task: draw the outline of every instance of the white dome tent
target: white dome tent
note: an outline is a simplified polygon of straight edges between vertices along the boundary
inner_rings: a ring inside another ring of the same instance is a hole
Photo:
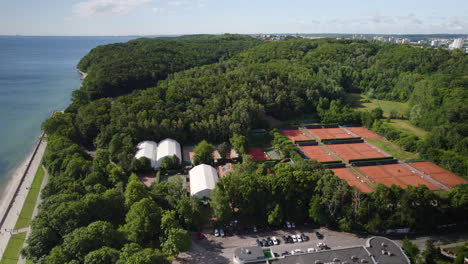
[[[136,160],[142,158],[140,157],[144,157],[148,158],[151,162],[151,166],[155,169],[157,169],[157,148],[158,146],[156,142],[152,141],[142,141],[144,142],[140,142],[137,146],[138,150],[135,155]]]
[[[175,155],[178,157],[180,162],[182,161],[182,157],[180,144],[175,140],[168,138],[160,142],[158,147],[157,150],[157,163],[156,168],[160,168],[163,158],[168,156],[171,157]]]
[[[211,192],[215,187],[215,185],[218,180],[218,175],[216,171],[212,166],[204,164],[200,164],[189,171],[190,181],[190,189],[191,195],[201,199],[205,197],[211,197]]]

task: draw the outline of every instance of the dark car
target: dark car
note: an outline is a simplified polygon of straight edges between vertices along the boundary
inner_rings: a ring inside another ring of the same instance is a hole
[[[309,241],[309,237],[306,235],[302,233],[301,236],[303,241]]]
[[[262,239],[262,241],[261,242],[263,247],[264,247],[268,246],[268,241],[266,239]]]
[[[318,232],[315,232],[316,237],[319,239],[323,239],[323,235],[317,231]]]
[[[287,238],[289,244],[290,243],[294,243],[294,242],[291,236],[289,234]]]
[[[256,245],[262,247],[262,244],[260,240],[258,239],[256,239]]]
[[[273,240],[269,237],[268,236],[267,241],[269,246],[273,246],[274,244]]]
[[[281,237],[283,238],[284,243],[289,243],[289,241],[287,237],[285,236]]]
[[[289,252],[287,251],[283,251],[285,252],[282,252],[281,256],[282,254],[282,256],[289,255]]]

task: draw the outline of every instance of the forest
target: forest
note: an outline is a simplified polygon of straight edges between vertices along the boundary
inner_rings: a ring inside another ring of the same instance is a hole
[[[178,183],[166,182],[148,188],[139,181],[135,173],[141,170],[134,158],[137,143],[144,140],[159,141],[169,136],[183,144],[200,142],[221,143],[233,138],[240,139],[252,129],[269,127],[269,118],[286,121],[304,115],[315,116],[318,122],[364,125],[428,159],[462,176],[468,176],[467,102],[468,58],[463,52],[352,40],[322,39],[314,40],[296,39],[274,42],[263,42],[248,36],[232,35],[210,36],[201,35],[176,38],[143,39],[97,47],[80,61],[78,68],[88,74],[81,88],[73,93],[73,102],[64,113],[58,112],[43,122],[42,128],[47,135],[48,146],[43,161],[50,175],[49,182],[42,193],[43,202],[38,215],[33,222],[31,235],[23,253],[36,263],[162,263],[190,247],[189,231],[199,230],[202,208],[196,199],[188,197]],[[468,206],[466,186],[459,186],[448,192],[435,193],[422,186],[405,188],[380,186],[369,195],[361,194],[314,161],[301,160],[294,164],[279,163],[268,173],[244,156],[244,161],[230,174],[218,182],[211,205],[220,222],[238,219],[274,225],[286,219],[319,224],[346,231],[380,232],[388,228],[408,226],[420,231],[430,230],[438,225],[466,221]],[[384,122],[381,111],[357,111],[345,104],[349,92],[365,94],[372,98],[409,102],[411,111],[402,116],[413,124],[431,132],[426,140],[395,131]],[[274,200],[267,196],[275,192]]]

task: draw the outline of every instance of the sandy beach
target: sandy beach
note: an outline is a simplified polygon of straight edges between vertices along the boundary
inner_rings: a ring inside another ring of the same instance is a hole
[[[0,227],[0,260],[6,247],[11,234],[10,230],[13,230],[22,208],[36,172],[39,166],[47,144],[45,140],[38,142],[34,149],[29,153],[27,157],[16,170],[12,172],[11,177],[4,192],[1,197],[0,204],[0,221],[2,221]],[[36,147],[37,149],[36,153],[35,153]]]

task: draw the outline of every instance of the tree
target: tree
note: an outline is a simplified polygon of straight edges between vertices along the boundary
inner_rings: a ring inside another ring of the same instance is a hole
[[[419,250],[417,246],[413,243],[406,237],[403,239],[402,246],[403,250],[407,253],[409,258],[410,258],[412,263],[415,263],[418,255],[419,254]]]
[[[278,226],[281,224],[282,220],[282,213],[281,208],[279,204],[276,204],[273,209],[270,212],[268,215],[268,223],[271,225]]]
[[[238,134],[235,133],[230,139],[230,142],[233,147],[235,150],[239,155],[248,153],[247,152],[247,140],[245,136]]]
[[[42,124],[42,130],[46,133],[48,137],[55,136],[62,136],[72,140],[78,140],[79,136],[78,137],[78,132],[75,126],[73,121],[74,115],[70,113],[55,112],[52,116],[46,119]]]
[[[231,145],[227,142],[223,142],[223,143],[219,145],[217,149],[222,159],[225,159],[229,157],[231,150]]]
[[[92,251],[85,256],[84,260],[84,264],[112,264],[116,263],[119,257],[119,251],[115,249],[108,247],[103,247],[97,250],[93,251]]]
[[[125,191],[125,204],[128,208],[133,204],[139,201],[144,198],[148,197],[149,195],[145,185],[141,182],[138,180],[130,180],[130,181]]]
[[[122,252],[120,258],[117,264],[164,264],[168,263],[168,262],[165,255],[158,249],[145,248],[138,251],[133,251],[131,255],[127,253],[122,256]]]
[[[193,160],[195,165],[204,164],[212,165],[214,161],[212,154],[215,149],[213,145],[209,144],[206,140],[203,140],[196,145],[193,151],[194,151],[194,155]]]
[[[167,156],[163,158],[161,164],[160,168],[166,170],[173,170],[180,169],[181,165],[180,160],[177,156],[178,155],[175,155],[171,156]]]
[[[425,264],[435,264],[436,262],[436,260],[439,254],[437,249],[435,247],[432,240],[428,239],[430,240],[427,240],[425,245],[425,249],[422,253],[422,258]]]
[[[180,228],[180,226],[178,222],[175,217],[175,211],[169,210],[163,212],[161,220],[161,233],[163,240],[167,240],[169,235],[169,231],[172,229]]]
[[[189,235],[187,231],[181,228],[170,228],[167,235],[167,239],[162,243],[162,248],[165,253],[169,255],[176,255],[180,252],[184,252],[188,250],[190,248],[191,244],[191,240]]]
[[[128,240],[133,242],[140,243],[144,243],[156,239],[160,231],[161,210],[156,203],[148,198],[145,198],[133,204],[130,209],[125,218],[127,223],[123,227],[123,231],[125,231],[127,235]]]

